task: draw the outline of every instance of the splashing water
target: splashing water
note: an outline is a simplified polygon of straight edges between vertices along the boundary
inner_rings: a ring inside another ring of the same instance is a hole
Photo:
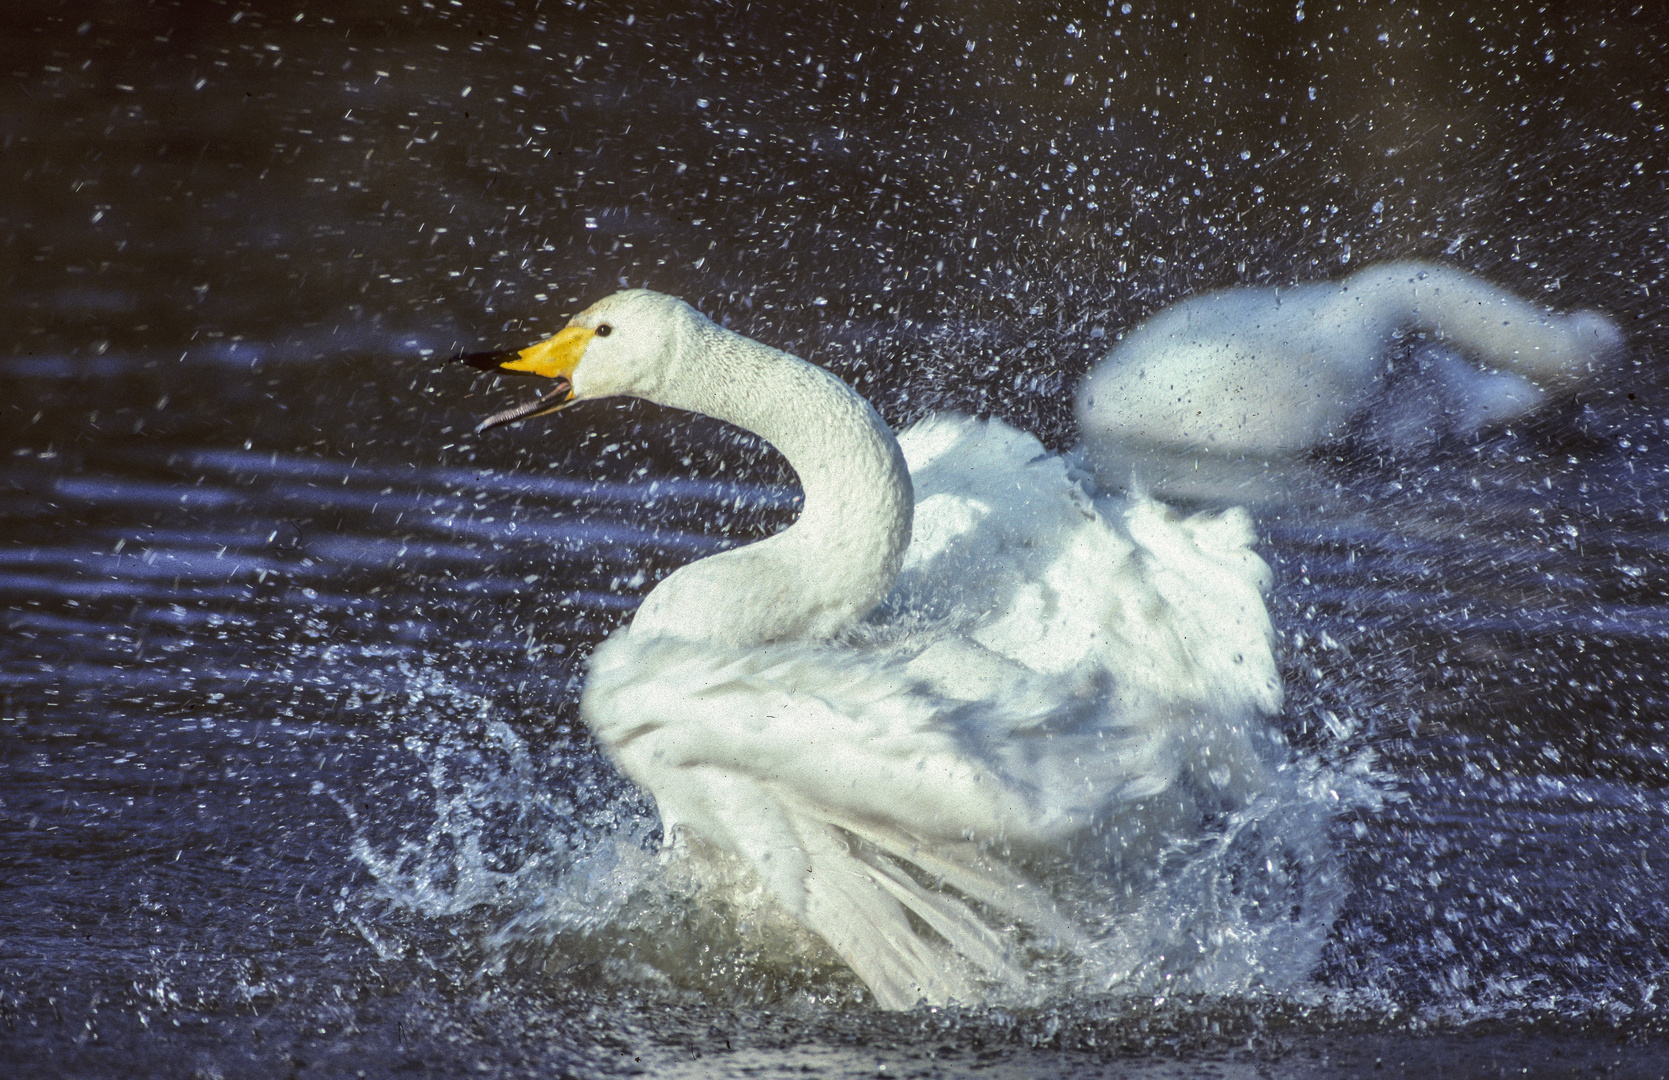
[[[354,824],[353,852],[375,884],[356,901],[360,931],[382,951],[398,951],[373,909],[381,904],[429,919],[469,918],[479,974],[534,973],[626,987],[681,987],[723,1002],[848,1004],[862,999],[861,987],[827,946],[778,908],[745,865],[712,850],[655,852],[660,828],[651,809],[593,753],[578,764],[567,751],[542,759],[484,703],[474,700],[479,736],[457,723],[454,707],[430,737],[408,736],[403,748],[415,763],[411,821],[395,831],[365,821],[347,800],[337,799]],[[1277,767],[1271,787],[1242,808],[1205,816],[1186,784],[1151,799],[1111,834],[1115,844],[1149,853],[1135,858],[1121,849],[1106,872],[1058,877],[1059,896],[1089,935],[1075,954],[1038,942],[1028,948],[1024,987],[992,991],[984,1003],[1037,1006],[1078,995],[1154,998],[1306,991],[1342,902],[1345,890],[1329,833],[1338,814],[1378,807],[1382,792],[1361,754],[1341,767],[1302,757]],[[441,699],[458,693],[439,673],[423,672],[411,698]]]

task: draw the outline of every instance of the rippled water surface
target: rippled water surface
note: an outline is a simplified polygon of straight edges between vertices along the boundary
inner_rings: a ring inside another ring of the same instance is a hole
[[[1669,974],[1669,718],[1664,321],[1669,32],[1649,6],[1291,4],[887,5],[790,16],[732,5],[76,3],[0,13],[0,454],[0,1048],[18,1075],[964,1075],[1200,1075],[1661,1074]],[[1121,330],[1168,301],[1212,287],[1321,278],[1394,256],[1444,259],[1555,306],[1606,309],[1629,333],[1629,356],[1608,382],[1524,424],[1393,460],[1350,440],[1319,453],[1290,500],[1257,508],[1289,698],[1278,725],[1325,800],[1338,903],[1302,925],[1322,946],[1299,977],[1191,982],[1157,949],[1144,979],[1020,1006],[877,1013],[830,959],[761,912],[739,922],[654,858],[655,812],[603,760],[576,717],[585,656],[672,567],[786,526],[798,506],[792,474],[773,452],[718,424],[637,404],[600,404],[480,437],[472,423],[526,392],[439,362],[456,349],[524,344],[622,283],[678,293],[733,328],[833,367],[900,426],[941,407],[1001,417],[1070,448],[1070,389]]]

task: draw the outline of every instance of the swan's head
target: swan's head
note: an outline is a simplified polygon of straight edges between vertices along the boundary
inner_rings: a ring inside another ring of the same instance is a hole
[[[528,374],[555,380],[551,389],[536,401],[495,414],[479,424],[477,431],[560,410],[577,401],[613,396],[654,397],[678,351],[684,326],[706,319],[680,299],[639,288],[613,294],[578,314],[557,334],[520,351],[469,354],[457,358],[478,368]]]

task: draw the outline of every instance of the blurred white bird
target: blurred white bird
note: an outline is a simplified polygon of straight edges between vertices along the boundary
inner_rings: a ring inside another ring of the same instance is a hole
[[[1599,312],[1550,313],[1466,273],[1437,264],[1399,261],[1365,268],[1338,281],[1277,288],[1233,288],[1189,298],[1151,316],[1104,357],[1081,385],[1076,402],[1085,458],[1103,484],[1119,484],[1133,476],[1159,492],[1256,501],[1280,497],[1300,458],[1317,444],[1343,437],[1355,422],[1370,444],[1403,451],[1450,434],[1464,437],[1522,416],[1594,379],[1621,353],[1623,337],[1611,320]],[[1408,356],[1409,371],[1394,371],[1397,341],[1407,335],[1421,336],[1429,346]]]

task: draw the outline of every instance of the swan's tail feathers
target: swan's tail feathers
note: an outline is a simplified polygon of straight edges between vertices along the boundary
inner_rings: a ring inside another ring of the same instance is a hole
[[[972,842],[926,844],[893,826],[868,823],[815,810],[832,834],[842,838],[848,858],[866,869],[872,881],[889,896],[906,920],[908,938],[880,951],[868,942],[858,941],[859,956],[852,955],[826,931],[814,925],[872,988],[904,982],[906,991],[937,1005],[953,999],[967,1000],[974,980],[1016,991],[1025,983],[1015,956],[1022,936],[1048,950],[1077,950],[1085,945],[1084,935],[1060,910],[1050,895]],[[890,1008],[908,1007],[916,998],[888,1000],[877,988],[876,997]],[[872,976],[865,965],[882,962]],[[899,970],[899,958],[913,964]],[[916,924],[923,924],[930,934],[921,933]]]
[[[975,917],[968,905],[949,895],[923,886],[898,865],[885,857],[865,857],[865,853],[859,856],[870,871],[877,883],[908,911],[925,923],[960,954],[989,974],[1011,983],[1018,982],[1018,974],[1010,961],[1005,943],[1000,935]]]
[[[996,965],[995,975],[1009,974],[1007,963],[991,941],[966,933],[967,913],[955,911],[950,903],[937,904],[918,886],[896,870],[858,852],[858,845],[839,829],[807,821],[799,829],[809,865],[802,887],[803,907],[795,913],[808,928],[823,938],[865,984],[881,1007],[894,1010],[907,1009],[924,1000],[934,1004],[975,1000],[975,956],[962,963],[945,945],[921,933],[908,916],[912,913],[935,932],[962,936],[976,943],[976,956]]]
[[[1006,921],[1025,925],[1034,937],[1069,949],[1083,944],[1083,934],[1061,912],[1045,891],[988,854],[982,845],[969,842],[925,844],[894,827],[843,818],[833,820],[837,826],[889,858],[894,866],[915,868],[919,873],[909,878],[919,891],[937,897],[946,897],[945,886]],[[961,952],[974,960],[977,949],[971,934],[950,934],[939,928],[924,912],[917,913]],[[995,933],[964,901],[956,900],[958,906],[985,935]],[[936,882],[932,888],[920,884],[915,878],[923,877]],[[981,965],[994,972],[993,965]]]
[[[715,771],[702,784],[705,796],[721,800],[727,808],[723,826],[704,813],[706,838],[741,855],[777,901],[809,930],[823,939],[866,985],[882,1008],[904,1010],[922,1001],[932,1004],[981,1001],[994,985],[1013,991],[1026,981],[1015,956],[1022,926],[1027,937],[1050,947],[1079,945],[1082,936],[1059,912],[1046,893],[971,843],[924,844],[895,827],[855,820],[766,783]]]

